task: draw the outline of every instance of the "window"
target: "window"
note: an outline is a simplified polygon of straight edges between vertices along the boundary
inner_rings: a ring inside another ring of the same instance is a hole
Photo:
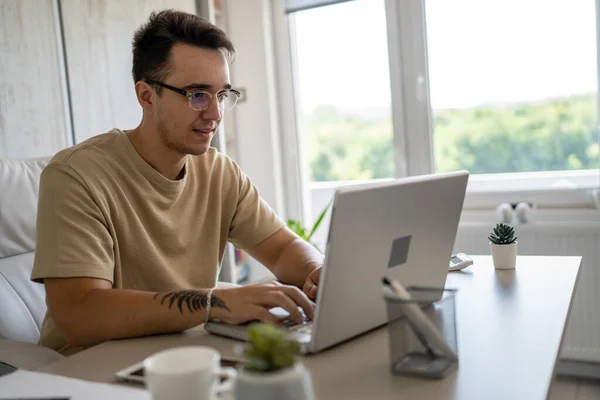
[[[501,202],[521,201],[525,198],[538,206],[559,207],[594,207],[599,200],[598,81],[596,30],[597,14],[594,0],[401,0],[354,0],[288,14],[292,41],[288,53],[294,74],[297,139],[305,146],[300,165],[304,166],[303,193],[288,193],[309,203],[307,221],[313,221],[341,181],[389,178],[465,169],[471,172],[465,208],[493,210]]]
[[[298,103],[296,107],[300,138],[303,142],[310,171],[309,176],[313,182],[392,178],[394,174],[394,161],[393,157],[390,84],[387,49],[385,5],[384,0],[359,0],[292,13],[294,29],[292,45],[295,49]]]
[[[426,0],[426,16],[428,59],[433,126],[434,161],[436,171],[466,169],[475,174],[593,169],[598,168],[596,36],[594,0],[565,0],[561,1],[529,0],[484,1],[478,0]]]

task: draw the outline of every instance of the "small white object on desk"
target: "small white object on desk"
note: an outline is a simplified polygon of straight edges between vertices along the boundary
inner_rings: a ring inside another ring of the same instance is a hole
[[[471,265],[473,265],[473,260],[469,256],[464,253],[457,253],[459,254],[452,255],[452,256],[449,263],[449,271],[458,271],[463,269]]]
[[[70,378],[44,373],[20,370],[14,372],[0,377],[0,395],[4,398],[46,398],[50,397],[57,398],[63,397],[72,400],[103,400],[108,399],[131,400],[151,400],[151,396],[149,392],[145,390],[109,384],[91,382],[78,379]]]
[[[216,398],[219,393],[231,391],[233,386],[232,381],[238,374],[234,368],[220,366],[220,352],[206,346],[181,346],[160,351],[146,358],[143,363],[146,376],[146,384],[154,400],[166,400],[175,399],[186,400],[209,399]],[[218,383],[218,377],[229,379]]]

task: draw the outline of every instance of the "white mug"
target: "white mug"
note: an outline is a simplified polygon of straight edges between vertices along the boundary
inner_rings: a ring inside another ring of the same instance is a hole
[[[199,346],[185,346],[165,350],[154,354],[145,359],[143,363],[146,377],[146,385],[154,400],[169,400],[173,399],[184,400],[213,400],[218,393],[231,390],[233,378],[238,374],[234,368],[220,366],[220,354],[215,350],[209,347]],[[221,377],[228,378],[223,382],[219,382]]]

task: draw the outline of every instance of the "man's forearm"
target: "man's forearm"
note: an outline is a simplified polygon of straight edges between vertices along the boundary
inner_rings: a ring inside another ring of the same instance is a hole
[[[306,279],[311,272],[323,264],[324,257],[316,248],[304,240],[298,238],[288,244],[277,261],[273,270],[274,275],[282,282],[300,287],[303,285]]]
[[[70,311],[67,320],[57,321],[57,325],[62,325],[65,338],[71,343],[83,346],[89,346],[106,340],[182,331],[203,323],[205,319],[209,290],[189,290],[161,293],[113,289],[95,289],[86,293]],[[219,298],[212,294],[211,301],[211,309],[218,308],[227,309],[227,305]]]

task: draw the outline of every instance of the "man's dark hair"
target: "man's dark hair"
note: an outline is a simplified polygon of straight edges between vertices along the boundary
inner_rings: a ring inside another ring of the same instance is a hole
[[[163,80],[171,71],[168,61],[171,49],[176,43],[183,43],[205,48],[223,51],[226,57],[233,59],[235,52],[234,46],[223,31],[207,21],[195,15],[180,11],[171,9],[151,13],[147,22],[135,32],[133,40],[133,60],[132,75],[135,82],[146,79]],[[160,93],[160,86],[156,89]]]

